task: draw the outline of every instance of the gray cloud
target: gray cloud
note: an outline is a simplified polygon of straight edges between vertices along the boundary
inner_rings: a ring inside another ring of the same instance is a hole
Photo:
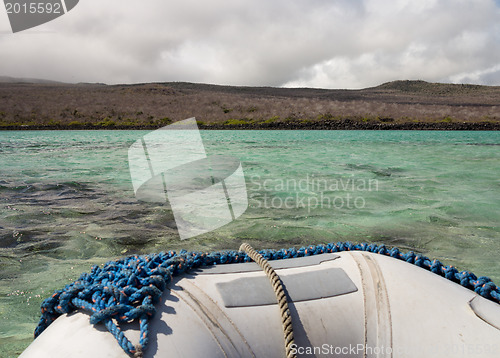
[[[241,85],[299,86],[337,88],[361,88],[396,79],[419,79],[448,82],[469,82],[499,85],[500,31],[500,10],[494,0],[324,0],[266,1],[218,0],[203,2],[190,0],[180,1],[85,0],[67,14],[54,21],[24,32],[12,35],[5,12],[0,11],[0,75],[43,78],[71,82],[127,83],[157,81],[186,81]]]

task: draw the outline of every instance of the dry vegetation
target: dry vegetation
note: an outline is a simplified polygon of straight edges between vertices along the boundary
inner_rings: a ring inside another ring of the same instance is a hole
[[[184,83],[159,83],[128,85],[79,84],[75,85],[51,83],[0,83],[0,128],[156,128],[172,122],[194,116],[205,127],[235,127],[252,128],[290,125],[309,127],[324,123],[331,127],[333,123],[389,125],[424,123],[489,125],[493,129],[500,129],[500,87],[427,83],[423,81],[394,81],[377,87],[360,90],[294,89],[262,87],[239,87]]]

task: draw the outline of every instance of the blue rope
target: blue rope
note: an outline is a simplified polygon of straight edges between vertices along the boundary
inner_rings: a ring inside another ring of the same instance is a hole
[[[91,314],[90,323],[95,324],[102,322],[114,336],[124,351],[133,357],[139,349],[143,351],[148,347],[148,323],[155,313],[155,305],[159,300],[162,293],[171,281],[173,276],[178,276],[191,269],[220,264],[239,263],[252,261],[245,252],[229,251],[207,253],[197,252],[187,252],[183,250],[178,254],[172,251],[142,256],[132,256],[116,261],[108,262],[101,268],[93,266],[90,273],[83,273],[78,280],[57,291],[41,304],[41,318],[35,332],[35,338],[39,335],[59,316],[80,309]],[[423,268],[459,284],[490,300],[500,304],[500,289],[487,277],[479,277],[468,271],[458,271],[454,266],[445,266],[437,260],[431,260],[425,256],[411,252],[403,253],[397,248],[389,249],[384,245],[361,243],[339,242],[322,245],[276,250],[262,250],[258,252],[268,260],[276,260],[347,251],[366,251],[396,258]],[[134,346],[119,328],[120,323],[131,322],[139,319],[140,327],[140,339],[138,347]]]

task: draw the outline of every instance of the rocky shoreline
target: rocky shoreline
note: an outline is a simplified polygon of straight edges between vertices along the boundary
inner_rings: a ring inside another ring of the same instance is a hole
[[[348,120],[342,121],[329,121],[302,123],[292,122],[286,122],[264,123],[257,125],[201,125],[198,127],[201,129],[240,129],[299,130],[500,130],[500,123],[483,122],[439,123],[427,123],[423,122],[409,123],[379,123],[359,122]]]
[[[347,119],[345,120],[331,120],[308,122],[295,122],[291,121],[285,122],[257,123],[235,124],[223,124],[219,123],[209,124],[199,123],[198,128],[204,130],[466,130],[471,131],[476,130],[493,131],[500,130],[500,123],[492,122],[418,122],[396,123],[382,123],[360,122]],[[5,127],[0,127],[0,130],[152,130],[160,128],[162,126],[154,125],[120,126],[120,125],[105,127],[96,126],[89,123],[68,126],[62,125],[17,125]]]

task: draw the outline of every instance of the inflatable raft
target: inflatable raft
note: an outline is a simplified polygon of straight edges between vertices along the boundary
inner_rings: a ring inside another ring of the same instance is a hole
[[[286,357],[285,337],[276,293],[265,272],[246,253],[233,251],[213,254],[189,253],[165,253],[148,256],[136,256],[95,268],[64,289],[57,292],[42,305],[42,318],[36,332],[38,336],[20,357],[24,358],[153,357]],[[396,249],[388,250],[383,246],[339,243],[299,249],[259,252],[267,259],[282,283],[286,294],[294,341],[289,347],[288,356],[307,357],[500,357],[500,290],[488,278],[479,278],[412,253],[403,254]]]

